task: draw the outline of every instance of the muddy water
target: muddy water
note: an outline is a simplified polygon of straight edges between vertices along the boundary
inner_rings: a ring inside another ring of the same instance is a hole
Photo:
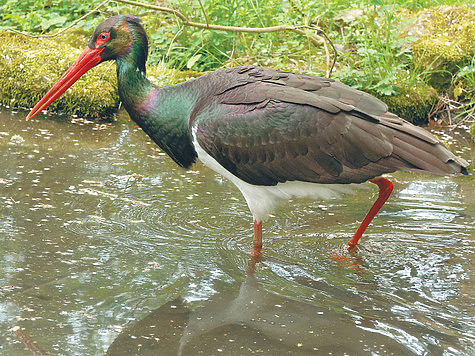
[[[55,121],[51,118],[24,122],[25,112],[14,113],[2,107],[0,121],[0,354],[125,355],[229,355],[261,353],[266,355],[371,354],[457,355],[474,353],[473,255],[475,192],[473,177],[445,178],[404,173],[392,174],[396,190],[360,243],[358,251],[339,264],[329,257],[349,239],[374,199],[377,191],[371,184],[349,196],[326,201],[296,201],[282,208],[264,227],[265,259],[254,265],[249,257],[252,229],[250,214],[237,188],[198,163],[190,172],[179,168],[144,136],[123,114],[113,126]],[[458,141],[448,140],[469,161],[473,160],[470,149],[458,149],[466,145],[467,135],[457,130],[451,133]],[[447,140],[444,131],[437,134]]]

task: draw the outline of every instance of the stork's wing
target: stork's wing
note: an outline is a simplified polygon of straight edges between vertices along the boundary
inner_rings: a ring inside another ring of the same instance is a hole
[[[274,185],[280,182],[297,181],[324,183],[354,183],[362,182],[379,175],[397,170],[410,170],[444,174],[460,173],[466,162],[456,157],[425,130],[415,126],[388,112],[385,104],[370,95],[328,79],[283,72],[255,67],[244,67],[231,69],[226,78],[216,77],[216,93],[205,100],[193,114],[192,125],[196,127],[196,135],[199,145],[226,169],[248,183],[260,185]]]

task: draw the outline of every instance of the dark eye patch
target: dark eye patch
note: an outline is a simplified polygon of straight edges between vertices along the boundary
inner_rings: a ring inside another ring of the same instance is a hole
[[[97,36],[95,43],[96,48],[102,45],[110,39],[110,33],[106,32],[104,32]]]

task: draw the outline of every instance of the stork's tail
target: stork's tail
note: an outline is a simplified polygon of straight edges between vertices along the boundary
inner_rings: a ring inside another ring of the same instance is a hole
[[[380,118],[382,125],[393,128],[390,133],[392,136],[391,142],[393,146],[393,151],[391,156],[393,165],[397,166],[397,169],[418,172],[435,174],[440,175],[449,175],[468,174],[467,168],[469,164],[466,160],[453,154],[447,147],[434,136],[422,128],[411,124],[399,118],[395,115],[387,113],[387,115]]]

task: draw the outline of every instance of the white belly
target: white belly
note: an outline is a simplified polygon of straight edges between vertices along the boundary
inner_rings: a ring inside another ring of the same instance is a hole
[[[236,185],[243,195],[255,220],[258,222],[266,220],[271,212],[284,200],[288,200],[292,198],[305,198],[305,197],[322,200],[337,197],[341,194],[351,192],[352,188],[356,184],[321,184],[297,181],[290,181],[272,186],[252,185],[235,176],[223,167],[198,144],[196,137],[195,130],[193,130],[193,144],[199,159],[207,166],[228,179]]]

